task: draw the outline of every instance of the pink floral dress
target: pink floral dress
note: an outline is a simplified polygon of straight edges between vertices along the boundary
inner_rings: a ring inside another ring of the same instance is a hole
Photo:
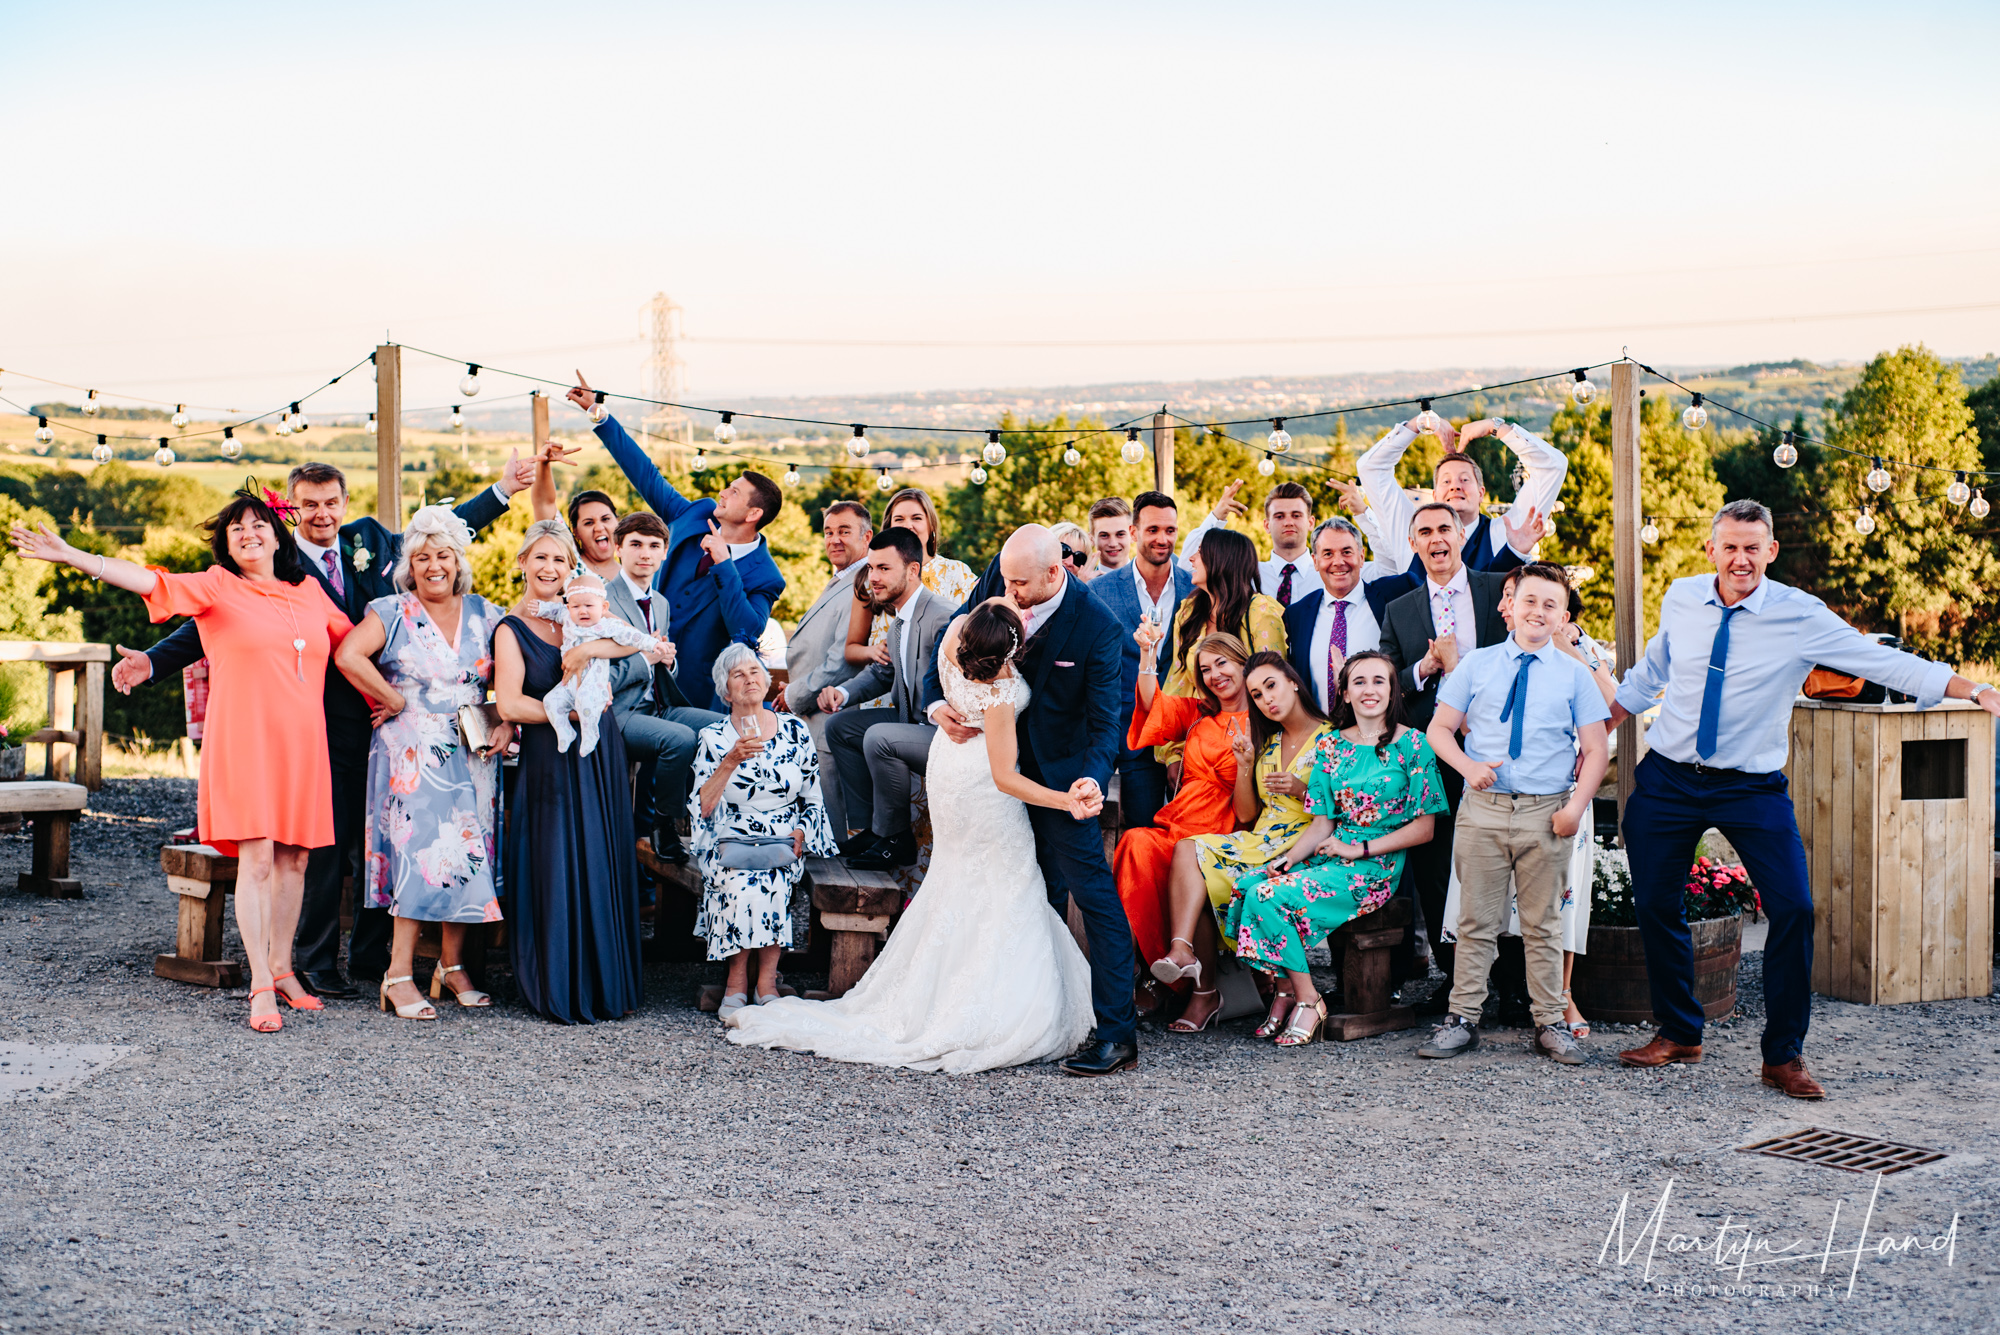
[[[1382,906],[1395,891],[1406,855],[1399,850],[1353,861],[1317,854],[1289,872],[1259,870],[1241,879],[1226,919],[1226,931],[1240,961],[1267,972],[1308,970],[1306,951],[1353,918]],[[1375,747],[1358,745],[1329,729],[1317,742],[1305,805],[1308,815],[1329,817],[1335,824],[1331,839],[1350,844],[1381,838],[1425,813],[1440,814],[1449,810],[1431,748],[1421,732],[1408,728],[1378,755]]]
[[[498,759],[480,760],[464,747],[456,717],[458,706],[485,702],[492,677],[491,636],[506,613],[475,594],[465,594],[455,648],[412,594],[376,598],[366,609],[384,625],[387,641],[375,660],[383,676],[407,701],[404,709],[375,730],[369,758],[365,894],[368,907],[390,908],[394,916],[429,922],[475,923],[500,920],[495,871],[498,819]]]

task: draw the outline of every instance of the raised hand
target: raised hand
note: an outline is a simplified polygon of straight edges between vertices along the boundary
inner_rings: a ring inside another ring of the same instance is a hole
[[[1550,533],[1552,527],[1537,508],[1530,506],[1518,525],[1513,522],[1511,512],[1502,519],[1509,546],[1519,553],[1525,554],[1531,552],[1535,545]]]
[[[1235,479],[1226,485],[1222,496],[1211,512],[1219,522],[1225,522],[1231,517],[1247,513],[1248,508],[1246,504],[1236,499],[1237,492],[1245,485],[1243,479]]]
[[[150,680],[153,673],[152,661],[146,653],[130,649],[122,645],[115,645],[116,650],[122,659],[112,668],[111,679],[113,686],[123,694],[129,695],[133,688]]]
[[[66,562],[71,549],[47,524],[38,522],[33,530],[17,524],[11,528],[10,538],[18,553],[26,558],[56,563]]]
[[[717,522],[711,517],[709,521],[710,532],[700,540],[700,547],[716,566],[731,559],[728,545],[719,535]]]
[[[1487,435],[1497,434],[1505,430],[1508,424],[1503,418],[1488,418],[1468,423],[1458,434],[1458,449],[1462,450],[1471,441]]]
[[[1165,637],[1165,629],[1148,614],[1142,620],[1134,632],[1134,639],[1143,651],[1152,651]]]
[[[538,465],[555,465],[576,466],[569,457],[582,452],[582,446],[566,447],[561,442],[551,439],[543,444],[534,456]]]
[[[596,396],[579,370],[577,374],[577,385],[568,391],[566,397],[573,405],[588,413],[596,404]]]
[[[1239,767],[1253,765],[1257,756],[1251,740],[1247,734],[1232,729],[1229,735],[1232,754]]]
[[[1341,505],[1352,515],[1358,517],[1366,514],[1370,507],[1365,491],[1358,481],[1348,481],[1336,478],[1331,484],[1340,498]]]

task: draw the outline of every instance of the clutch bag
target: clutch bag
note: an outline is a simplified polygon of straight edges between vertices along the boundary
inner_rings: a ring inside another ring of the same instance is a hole
[[[768,870],[786,867],[798,860],[791,836],[728,836],[717,841],[717,859],[722,868],[745,870]]]
[[[486,750],[502,723],[497,704],[483,703],[462,705],[457,709],[457,718],[462,740],[469,750],[476,752]]]

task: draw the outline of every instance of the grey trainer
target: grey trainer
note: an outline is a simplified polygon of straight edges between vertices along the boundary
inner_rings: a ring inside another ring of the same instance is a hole
[[[1585,1058],[1581,1045],[1566,1025],[1537,1025],[1535,1044],[1536,1051],[1560,1063],[1572,1065],[1584,1064]]]
[[[1420,1057],[1438,1059],[1452,1058],[1478,1047],[1479,1033],[1476,1025],[1453,1013],[1435,1032],[1432,1039],[1416,1051]]]

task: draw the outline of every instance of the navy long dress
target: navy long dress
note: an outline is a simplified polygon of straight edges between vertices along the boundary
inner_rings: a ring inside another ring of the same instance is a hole
[[[522,726],[520,764],[507,827],[505,879],[513,902],[508,918],[516,979],[525,1004],[546,1018],[563,1023],[589,1023],[618,1018],[638,1008],[642,994],[638,903],[626,752],[614,718],[601,723],[599,744],[588,758],[558,751],[554,730],[544,723]],[[539,700],[561,680],[561,652],[511,615],[504,620],[520,646],[525,666],[523,694]]]

